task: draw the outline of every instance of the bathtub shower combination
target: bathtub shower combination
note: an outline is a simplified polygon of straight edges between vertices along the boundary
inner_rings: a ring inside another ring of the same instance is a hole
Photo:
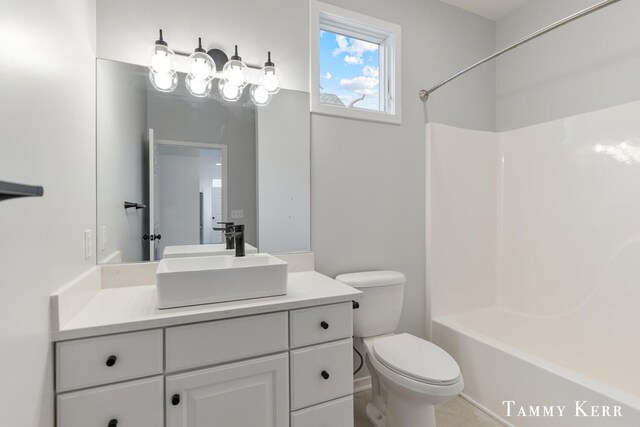
[[[428,220],[428,267],[431,297],[432,340],[458,360],[466,385],[463,395],[507,422],[519,426],[640,426],[640,309],[640,102],[636,102],[501,133],[473,131],[432,124],[427,126],[429,175]],[[550,411],[555,406],[566,406],[564,413]]]

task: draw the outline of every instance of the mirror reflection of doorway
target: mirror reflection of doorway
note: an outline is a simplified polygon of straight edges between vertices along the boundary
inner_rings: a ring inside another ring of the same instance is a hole
[[[161,234],[162,238],[155,245],[156,259],[161,259],[165,247],[176,245],[193,245],[223,242],[221,233],[213,230],[217,222],[225,220],[226,198],[226,149],[225,145],[158,140],[157,144],[154,179],[155,195],[154,206],[156,214],[156,234]]]

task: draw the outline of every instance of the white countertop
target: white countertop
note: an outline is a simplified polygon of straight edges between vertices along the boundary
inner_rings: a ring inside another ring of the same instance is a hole
[[[72,318],[58,329],[52,330],[52,341],[59,341],[147,329],[156,328],[271,312],[288,310],[312,306],[360,300],[361,292],[314,271],[289,273],[287,295],[160,310],[157,303],[156,285],[132,286],[100,289]]]

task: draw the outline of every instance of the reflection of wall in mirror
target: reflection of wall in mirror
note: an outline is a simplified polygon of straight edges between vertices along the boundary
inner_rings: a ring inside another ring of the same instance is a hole
[[[108,61],[98,61],[97,68],[97,200],[98,224],[97,233],[97,258],[99,263],[109,262],[149,260],[149,247],[141,238],[147,232],[148,210],[123,209],[123,201],[148,204],[147,154],[148,135],[146,94],[147,90],[146,76],[139,73],[138,66]]]
[[[225,220],[231,220],[230,211],[240,209],[244,211],[244,218],[235,222],[245,224],[246,242],[255,245],[257,240],[256,177],[256,142],[255,107],[245,104],[242,100],[235,103],[221,103],[210,100],[203,102],[187,94],[183,88],[178,87],[175,94],[169,95],[158,92],[149,92],[148,103],[148,126],[153,128],[157,139],[219,144],[227,146],[227,181],[228,205],[223,216]]]

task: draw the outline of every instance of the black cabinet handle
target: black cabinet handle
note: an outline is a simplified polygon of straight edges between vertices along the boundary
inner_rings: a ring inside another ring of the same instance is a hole
[[[323,370],[321,374],[321,375],[325,380],[329,379],[330,376],[328,372]]]
[[[329,324],[325,321],[322,321],[320,324],[321,327],[326,330],[327,329],[329,328]]]
[[[178,394],[174,394],[172,397],[171,402],[173,406],[176,406],[180,404],[180,395]]]
[[[355,301],[352,301],[352,308],[354,309],[358,309],[360,306],[359,302]]]
[[[109,367],[111,367],[115,365],[117,360],[117,356],[113,355],[111,355],[107,358],[106,362],[106,366]],[[111,427],[110,425],[109,427]]]
[[[111,419],[108,423],[107,427],[117,427],[118,423],[118,420],[116,419]]]

